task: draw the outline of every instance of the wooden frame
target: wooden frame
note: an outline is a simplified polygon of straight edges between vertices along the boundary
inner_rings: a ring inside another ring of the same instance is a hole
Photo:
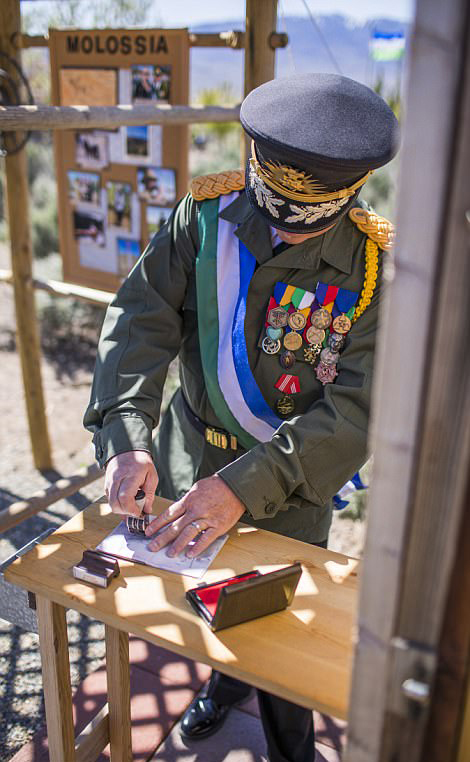
[[[108,165],[98,169],[84,169],[76,160],[76,133],[69,130],[55,133],[54,138],[58,184],[60,245],[63,262],[64,279],[72,283],[113,292],[117,290],[135,258],[121,255],[121,247],[135,248],[137,255],[147,246],[145,218],[146,202],[137,194],[139,172],[146,174],[156,186],[160,172],[173,172],[176,179],[176,196],[164,198],[163,205],[173,206],[175,201],[186,193],[188,182],[187,153],[188,130],[186,126],[167,128],[148,126],[147,130],[153,146],[155,130],[161,132],[161,149],[152,161],[130,161],[124,151],[122,127],[116,128],[120,134],[109,133],[106,137],[111,155]],[[77,102],[87,103],[92,107],[117,107],[119,103],[133,105],[133,79],[142,70],[151,78],[153,68],[159,67],[170,74],[170,104],[187,105],[189,92],[189,46],[187,30],[142,30],[106,29],[102,30],[49,30],[49,43],[51,70],[52,102],[60,106],[67,93],[66,106],[73,106],[73,87],[77,88]],[[120,188],[130,189],[130,196],[126,193],[126,226],[120,213],[121,230],[112,224],[106,187],[112,183],[119,184]],[[81,178],[83,188],[91,187],[91,177],[99,174],[101,187],[91,205],[78,198],[71,204],[69,177]],[[115,73],[107,86],[100,73]]]
[[[470,452],[468,358],[462,356],[461,346],[468,344],[469,239],[466,212],[470,207],[470,187],[468,181],[470,85],[468,46],[468,2],[455,0],[442,7],[437,0],[418,0],[409,64],[409,86],[398,199],[398,230],[393,269],[388,274],[388,286],[380,332],[372,444],[374,455],[374,476],[369,503],[369,521],[365,552],[352,691],[348,747],[345,762],[393,759],[397,762],[421,761],[436,672],[441,656],[439,645],[457,550],[458,531],[464,506]],[[404,682],[414,679],[414,701],[406,696]],[[446,748],[446,762],[453,760],[451,748]],[[459,707],[448,705],[448,713],[459,711]]]

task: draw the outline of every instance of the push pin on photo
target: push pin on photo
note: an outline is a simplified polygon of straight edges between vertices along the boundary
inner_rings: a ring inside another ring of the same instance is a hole
[[[148,514],[144,514],[139,517],[131,516],[127,516],[126,521],[127,530],[131,533],[136,534],[141,534],[145,535],[145,530],[151,520]],[[145,502],[145,492],[141,489],[139,489],[135,496],[135,501],[142,512]]]

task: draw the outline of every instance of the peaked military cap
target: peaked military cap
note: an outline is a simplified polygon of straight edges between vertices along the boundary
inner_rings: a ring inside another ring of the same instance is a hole
[[[246,191],[253,208],[266,217],[272,226],[289,232],[308,233],[328,228],[350,209],[372,171],[388,162],[395,154],[398,144],[398,123],[392,111],[382,98],[366,86],[348,78],[331,74],[314,73],[272,80],[253,90],[242,103],[240,118],[244,129],[252,139],[251,154],[246,166]]]

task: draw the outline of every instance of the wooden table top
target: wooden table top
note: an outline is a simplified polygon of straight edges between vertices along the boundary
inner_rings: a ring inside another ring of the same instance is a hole
[[[197,585],[198,580],[120,560],[121,573],[106,590],[74,580],[71,567],[79,562],[85,549],[94,548],[120,521],[103,498],[72,519],[8,568],[5,577],[10,582],[62,605],[175,652],[208,664],[228,674],[301,705],[317,709],[341,718],[346,718],[353,656],[353,632],[357,603],[357,581],[358,561],[314,546],[246,525],[238,525],[231,530],[229,539],[202,580],[213,581],[254,569],[266,572],[301,560],[303,572],[293,603],[287,610],[213,633],[192,610],[184,596],[186,590]],[[157,514],[169,503],[156,497],[153,511]]]

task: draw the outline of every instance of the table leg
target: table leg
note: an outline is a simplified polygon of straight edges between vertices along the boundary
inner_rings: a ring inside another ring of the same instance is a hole
[[[109,727],[111,758],[112,762],[131,762],[132,758],[131,739],[129,647],[128,634],[106,625],[105,629],[106,651],[107,684],[109,712]]]
[[[44,695],[47,725],[50,762],[75,762],[75,748],[68,646],[68,640],[65,608],[37,594],[36,599],[40,650],[41,654]]]

